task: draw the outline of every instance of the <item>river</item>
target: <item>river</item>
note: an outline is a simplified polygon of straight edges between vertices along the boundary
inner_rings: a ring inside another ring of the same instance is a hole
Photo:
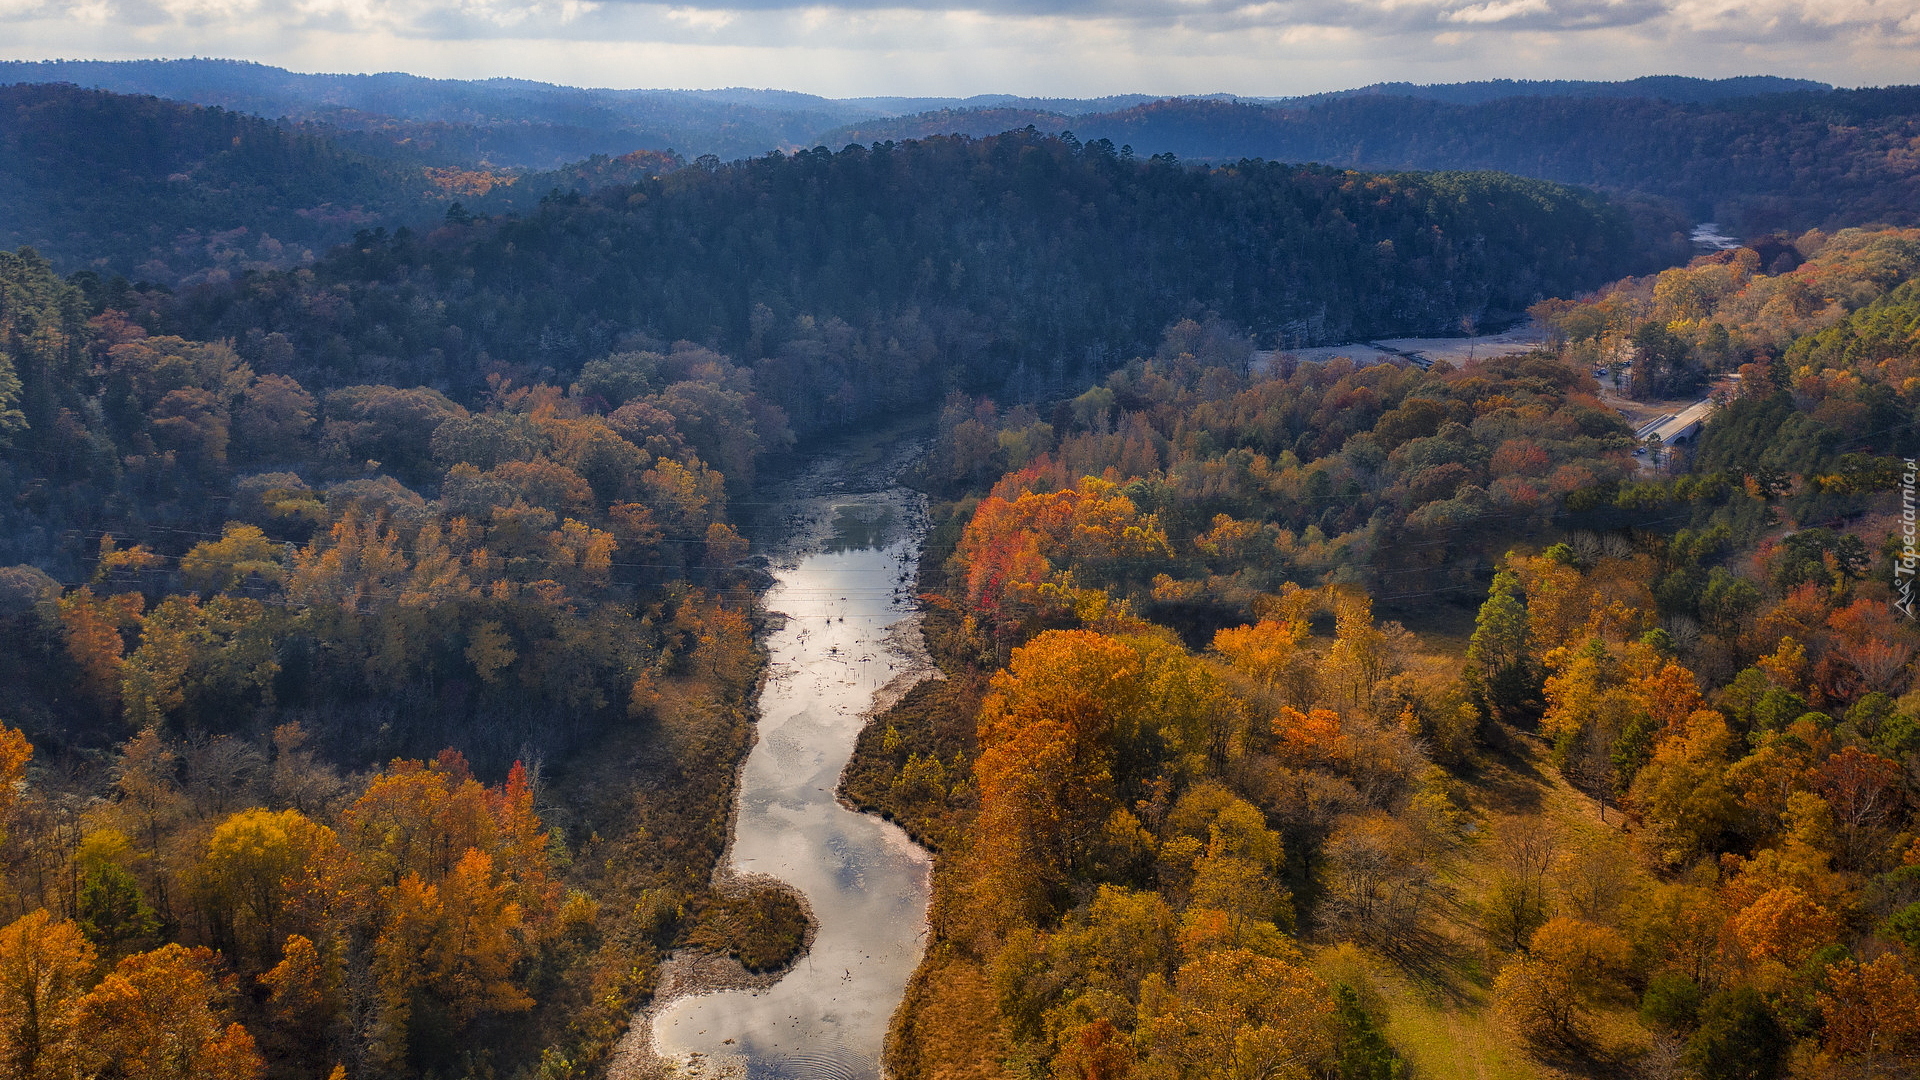
[[[652,1012],[651,1050],[691,1077],[878,1079],[886,1028],[924,951],[932,859],[895,825],[841,805],[836,796],[839,778],[869,712],[931,673],[912,610],[913,583],[927,515],[920,495],[891,484],[886,469],[861,471],[832,458],[787,488],[788,537],[767,552],[775,582],[763,600],[775,625],[765,639],[770,665],[760,696],[756,739],[742,770],[727,875],[776,877],[804,894],[817,926],[808,952],[771,985],[697,993],[668,1000]]]

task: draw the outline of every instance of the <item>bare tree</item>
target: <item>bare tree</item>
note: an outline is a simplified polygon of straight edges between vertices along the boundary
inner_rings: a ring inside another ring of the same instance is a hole
[[[1553,826],[1542,819],[1510,817],[1495,821],[1488,837],[1496,866],[1494,883],[1483,909],[1482,925],[1490,940],[1505,949],[1524,949],[1533,932],[1551,916],[1551,898],[1548,887],[1549,874],[1559,854],[1559,841]]]

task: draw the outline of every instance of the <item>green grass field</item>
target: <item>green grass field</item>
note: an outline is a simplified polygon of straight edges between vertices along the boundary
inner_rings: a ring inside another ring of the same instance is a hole
[[[1528,735],[1509,735],[1505,751],[1487,754],[1458,788],[1470,821],[1468,840],[1440,866],[1440,888],[1428,921],[1437,945],[1414,958],[1394,958],[1350,942],[1327,946],[1313,953],[1313,965],[1326,980],[1352,985],[1419,1080],[1557,1080],[1572,1074],[1539,1060],[1495,1019],[1491,988],[1505,953],[1491,944],[1480,928],[1479,914],[1502,857],[1488,827],[1496,820],[1511,819],[1523,830],[1548,833],[1554,838],[1555,911],[1578,915],[1575,888],[1605,889],[1608,882],[1590,885],[1591,867],[1613,878],[1612,886],[1623,889],[1641,875],[1619,831],[1620,814],[1610,810],[1603,825],[1596,802],[1570,786],[1547,761],[1544,745]],[[1624,1008],[1593,1018],[1596,1038],[1611,1051],[1602,1057],[1615,1062],[1638,1055],[1646,1036]]]

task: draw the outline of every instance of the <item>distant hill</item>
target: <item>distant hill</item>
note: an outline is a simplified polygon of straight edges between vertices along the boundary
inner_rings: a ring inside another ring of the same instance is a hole
[[[145,94],[275,118],[325,125],[342,133],[366,133],[380,141],[356,144],[362,150],[431,165],[486,164],[496,167],[550,170],[595,155],[617,157],[638,150],[675,150],[689,159],[709,153],[730,161],[775,150],[813,147],[823,133],[848,124],[926,110],[992,107],[1080,113],[1123,109],[1160,99],[1152,95],[1122,95],[1090,99],[1032,99],[1010,96],[831,99],[797,92],[741,88],[709,90],[625,90],[570,87],[518,79],[444,80],[405,74],[307,74],[240,60],[175,60],[0,62],[0,84],[59,82],[129,94]]]
[[[411,221],[440,204],[423,172],[343,147],[319,134],[288,128],[242,113],[59,85],[0,86],[0,250],[30,245],[67,269],[85,268],[172,283],[198,272],[292,265],[362,229]]]
[[[1165,99],[1166,95],[1136,94],[1113,95],[1089,99],[1026,97],[1003,94],[983,94],[962,99],[929,97],[874,97],[841,99],[845,104],[869,107],[879,116],[894,116],[941,110],[959,111],[1010,108],[1075,114],[1119,110]],[[1241,100],[1237,95],[1224,94],[1184,95],[1195,100]]]
[[[822,136],[822,144],[836,149],[852,143],[864,144],[945,135],[961,135],[978,138],[1019,129],[1030,125],[1041,131],[1056,134],[1073,128],[1082,118],[1057,111],[1008,107],[985,107],[969,109],[940,109],[902,117],[877,119],[864,123],[844,126]],[[1136,107],[1150,108],[1155,102]]]
[[[1072,130],[1081,140],[1108,139],[1139,154],[1172,153],[1183,159],[1222,161],[1253,158],[1386,170],[1491,170],[1673,199],[1697,220],[1716,220],[1747,236],[1778,229],[1871,223],[1912,224],[1920,220],[1920,164],[1907,149],[1920,133],[1920,87],[1865,90],[1817,90],[1728,98],[1706,104],[1576,93],[1501,97],[1473,105],[1371,92],[1280,106],[1212,99],[1167,99],[1110,112],[1074,115],[1007,110],[941,111],[847,126],[822,138],[829,143],[891,141],[945,134],[978,135],[1032,124],[1041,131]]]
[[[1131,94],[1084,99],[987,94],[968,97],[878,97],[835,99],[788,91],[741,88],[706,90],[623,90],[570,87],[519,79],[443,80],[404,74],[307,74],[239,60],[175,60],[0,62],[0,82],[60,82],[130,94],[145,94],[275,118],[326,125],[338,132],[370,135],[356,149],[416,163],[548,170],[595,155],[616,157],[638,150],[674,150],[689,159],[709,153],[728,160],[820,145],[838,148],[870,131],[874,139],[917,137],[894,132],[926,127],[888,128],[888,118],[917,114],[950,116],[939,132],[981,136],[1061,117],[1120,112],[1167,100],[1159,95]],[[1257,99],[1221,94],[1185,96],[1184,101],[1300,104],[1351,96],[1407,97],[1467,104],[1508,97],[1648,97],[1679,102],[1699,102],[1758,94],[1829,89],[1823,84],[1764,76],[1717,80],[1654,76],[1617,83],[1506,80],[1431,86],[1390,83],[1298,99]],[[997,128],[995,114],[1008,111],[1032,115]]]
[[[0,62],[0,84],[62,82],[121,93],[142,94],[325,126],[346,137],[359,132],[373,138],[352,144],[363,151],[436,166],[487,164],[492,167],[550,170],[596,155],[614,158],[639,150],[674,150],[688,159],[707,154],[730,160],[819,145],[824,135],[845,125],[934,110],[1012,109],[1065,115],[1125,109],[1162,99],[1156,95],[1132,94],[1083,99],[1012,96],[828,98],[790,91],[743,88],[672,90],[578,88],[518,79],[446,80],[404,74],[307,74],[245,61],[186,58],[182,60]],[[1236,100],[1222,93],[1209,100]]]
[[[686,91],[580,89],[522,80],[443,81],[403,74],[313,75],[236,61],[181,61],[0,63],[0,82],[26,80],[5,92],[0,169],[0,244],[32,243],[65,267],[82,260],[104,270],[177,283],[215,269],[287,265],[364,227],[436,220],[456,200],[475,213],[531,213],[547,195],[644,181],[706,156],[735,160],[820,146],[868,145],[952,134],[979,138],[1027,127],[1189,160],[1224,162],[1253,158],[1370,170],[1490,170],[1671,200],[1695,221],[1716,221],[1738,236],[1814,226],[1920,223],[1919,88],[1846,90],[1765,75],[1711,81],[1664,75],[1613,83],[1502,80],[1434,86],[1391,83],[1283,102],[1231,97],[1058,99],[1008,97],[832,99],[784,91],[741,89]],[[118,97],[71,86],[79,83],[154,97]]]
[[[1458,104],[1475,104],[1515,97],[1638,98],[1697,104],[1770,94],[1834,90],[1831,85],[1810,80],[1765,76],[1746,76],[1716,79],[1675,76],[1645,76],[1629,80],[1607,82],[1579,80],[1524,80],[1502,79],[1446,84],[1379,83],[1360,88],[1277,100],[1291,105],[1355,96],[1409,97]]]
[[[148,94],[278,118],[315,122],[381,134],[438,164],[486,162],[499,166],[551,168],[595,154],[619,155],[640,149],[675,149],[692,156],[708,152],[734,159],[807,143],[810,135],[878,112],[809,95],[774,91],[657,91],[584,89],[515,79],[443,80],[404,74],[305,74],[248,62],[197,59],[166,61],[66,61],[0,63],[0,83],[61,81],[124,93]]]

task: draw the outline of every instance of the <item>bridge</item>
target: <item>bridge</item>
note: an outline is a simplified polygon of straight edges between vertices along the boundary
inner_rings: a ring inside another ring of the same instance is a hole
[[[1644,423],[1635,433],[1638,440],[1644,443],[1657,436],[1663,448],[1694,440],[1705,421],[1715,409],[1715,402],[1710,398],[1705,398],[1676,413],[1658,416]]]

